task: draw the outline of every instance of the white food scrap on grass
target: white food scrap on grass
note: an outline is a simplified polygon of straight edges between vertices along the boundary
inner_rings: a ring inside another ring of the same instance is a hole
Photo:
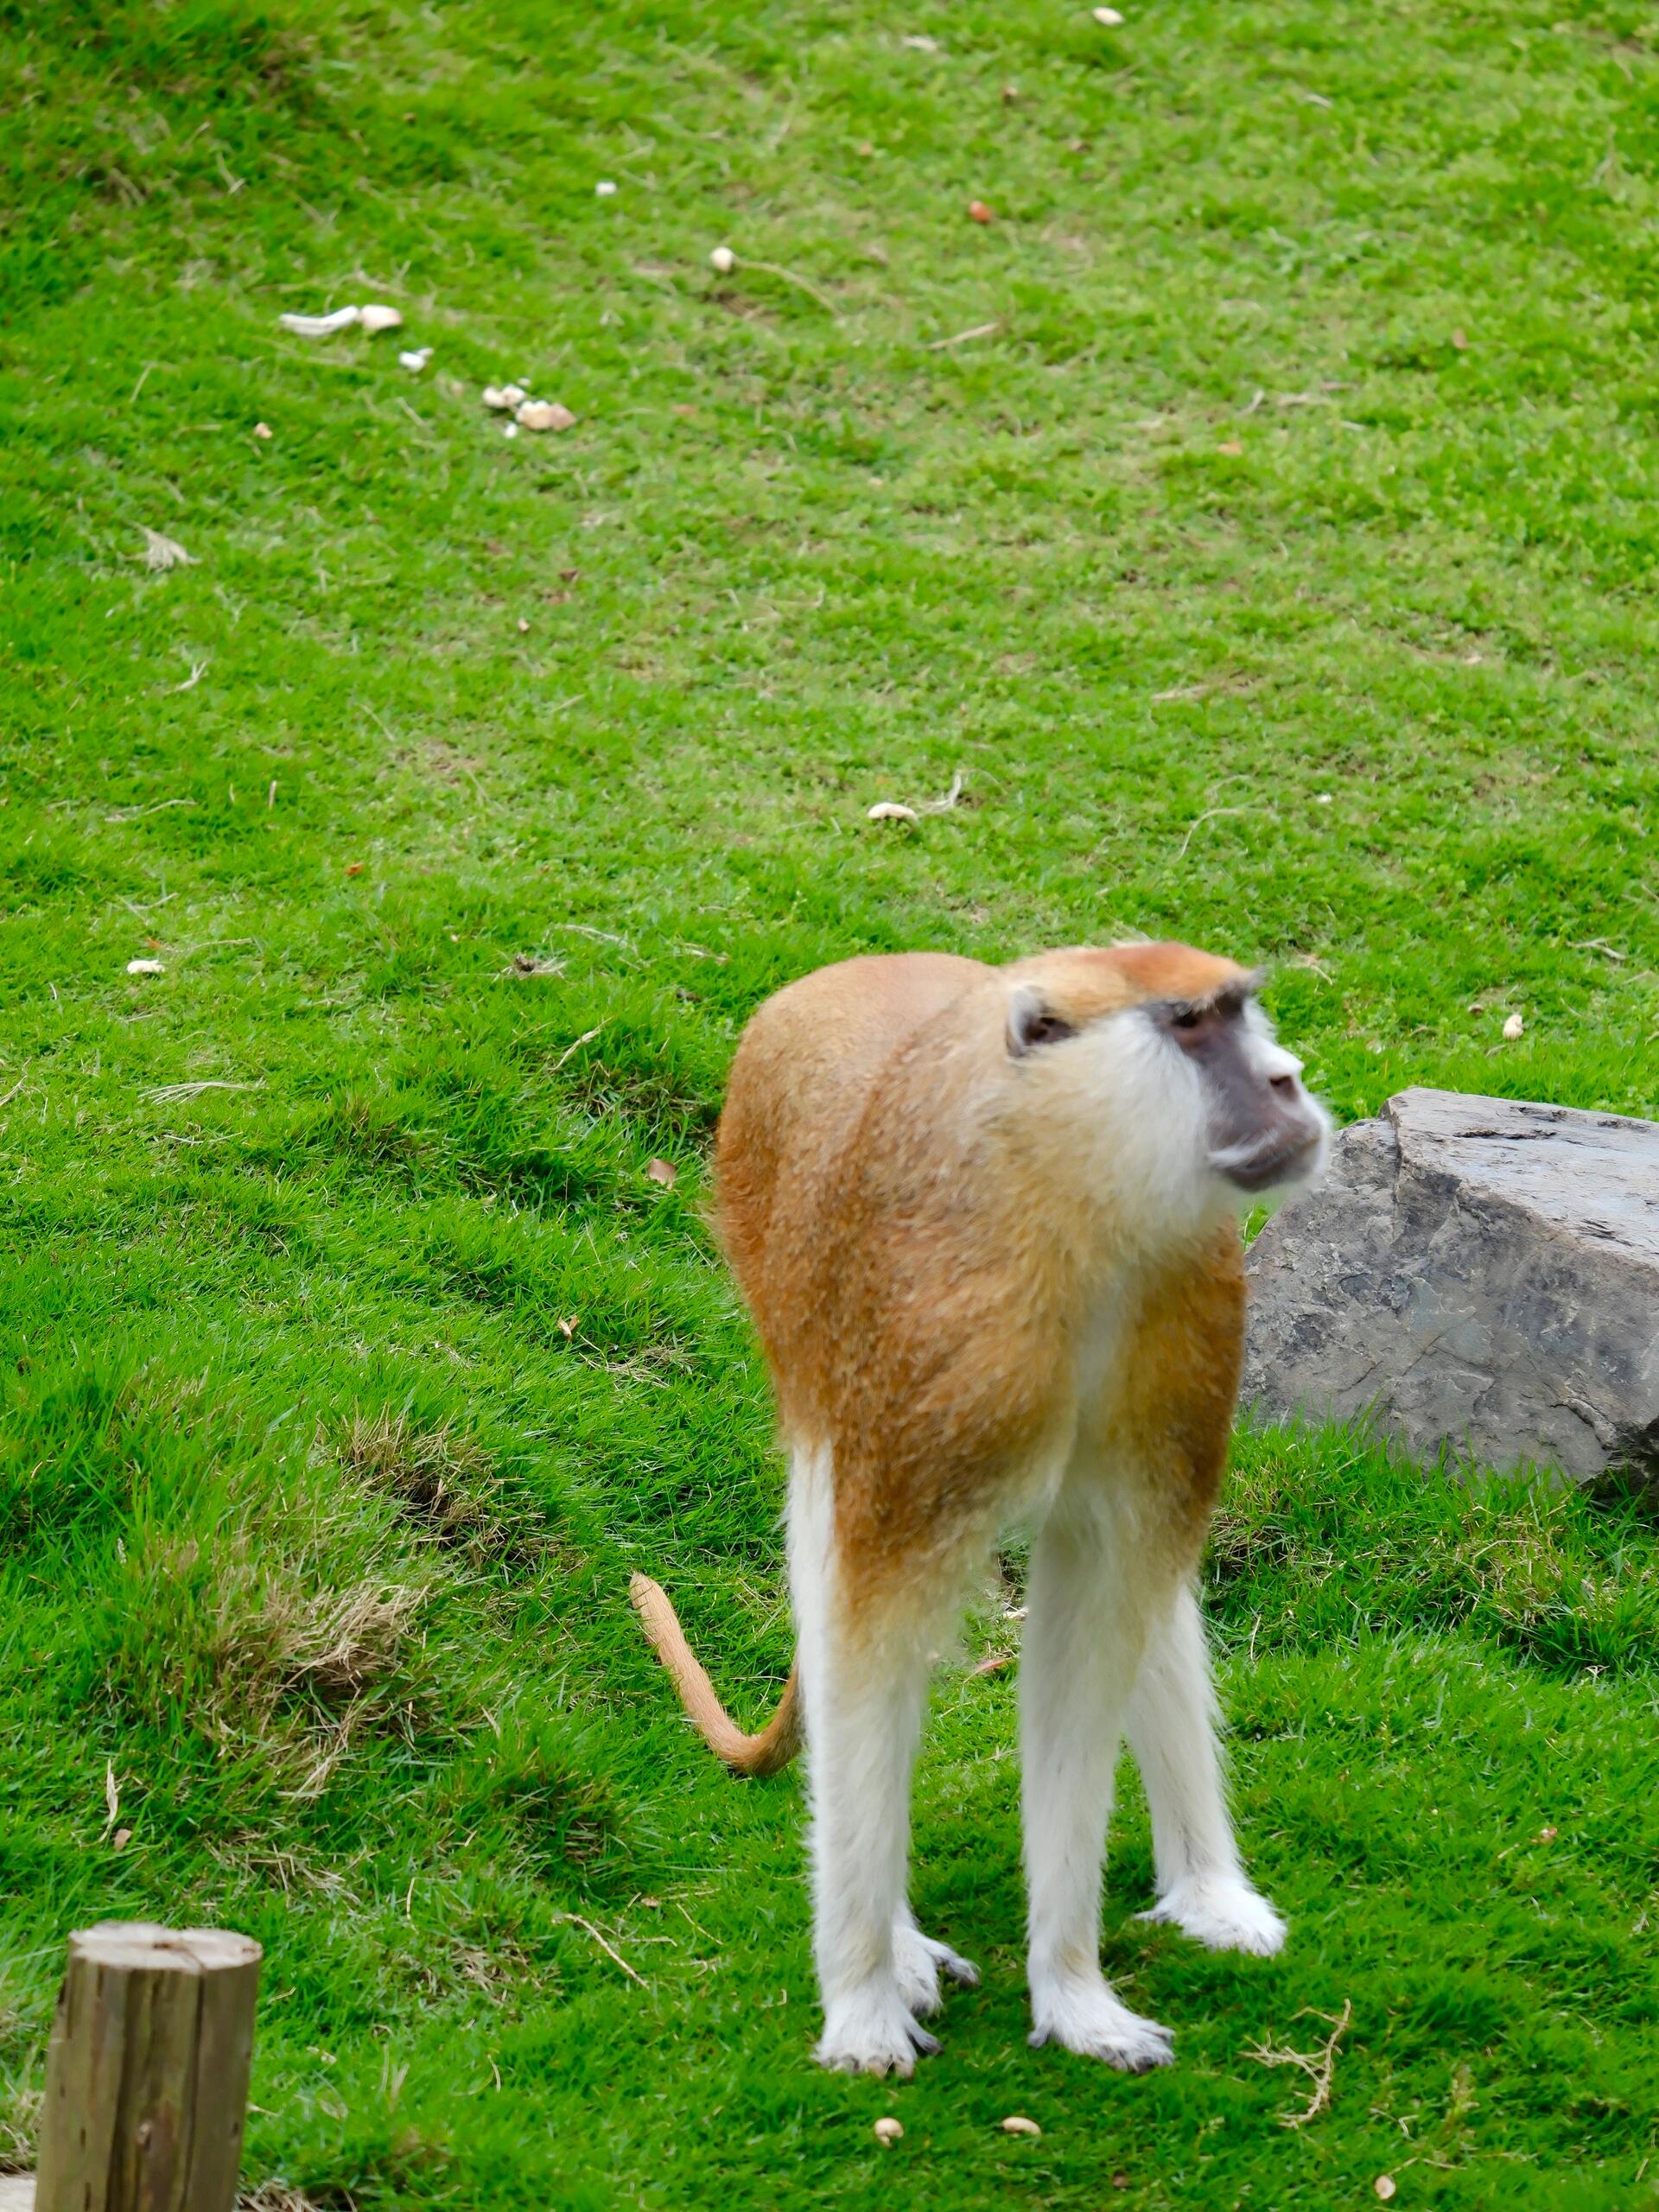
[[[891,802],[879,802],[868,808],[866,818],[871,821],[902,821],[914,825],[919,821],[919,816],[914,809],[901,804]]]
[[[126,964],[126,973],[130,976],[149,976],[159,975],[164,972],[164,966],[161,961],[152,958],[139,957],[130,960]]]
[[[423,347],[402,351],[397,357],[401,366],[414,373],[419,373],[424,370],[432,358],[434,347],[428,346]]]
[[[712,249],[709,255],[710,266],[718,273],[723,275],[731,273],[736,264],[736,256],[730,247],[721,245]]]
[[[595,196],[601,197],[615,196],[619,186],[612,180],[601,180],[596,182],[594,188]]]
[[[515,419],[523,427],[538,432],[550,431],[563,432],[574,427],[577,417],[560,403],[527,398],[518,407]]]
[[[143,556],[146,568],[156,571],[167,571],[179,566],[194,564],[195,560],[177,540],[140,524],[145,543]]]
[[[283,313],[278,318],[279,326],[293,334],[308,338],[321,338],[353,326],[359,321],[361,310],[357,305],[348,305],[324,315],[312,315],[293,313]]]
[[[930,35],[923,34],[911,34],[902,36],[901,43],[907,48],[925,53],[936,53],[940,50],[938,40]]]
[[[1004,2118],[1000,2123],[1001,2131],[1008,2134],[1034,2138],[1040,2137],[1042,2131],[1039,2124],[1024,2115],[1012,2114]]]
[[[388,303],[371,303],[363,305],[350,304],[319,316],[285,312],[277,317],[279,326],[291,334],[313,340],[326,337],[357,325],[369,334],[400,327],[404,320],[401,311]]]
[[[270,426],[263,421],[258,421],[253,427],[252,435],[257,440],[270,440],[273,434]]]
[[[1518,1011],[1509,1015],[1502,1026],[1502,1037],[1506,1041],[1516,1041],[1522,1037],[1525,1028],[1524,1018]]]
[[[486,408],[497,412],[513,410],[526,402],[528,395],[522,386],[514,382],[500,386],[486,385],[482,389],[481,400]]]
[[[1103,28],[1120,28],[1124,22],[1124,17],[1116,9],[1108,6],[1100,6],[1092,10],[1093,20]]]
[[[889,2145],[904,2137],[904,2129],[898,2118],[889,2115],[878,2118],[874,2124],[874,2133],[877,2140],[884,2145]]]
[[[666,1188],[673,1188],[677,1179],[677,1170],[672,1163],[661,1158],[653,1158],[647,1164],[645,1173],[648,1179]]]
[[[1384,2202],[1391,2200],[1397,2193],[1397,2186],[1392,2176],[1383,2172],[1377,2176],[1373,2184],[1375,2195]]]

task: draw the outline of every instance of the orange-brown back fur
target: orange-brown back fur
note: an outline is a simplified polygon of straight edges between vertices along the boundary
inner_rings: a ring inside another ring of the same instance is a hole
[[[744,1033],[716,1139],[720,1218],[725,1244],[766,1350],[787,1438],[832,1447],[837,1530],[851,1580],[873,1592],[896,1573],[912,1578],[990,1509],[993,1492],[1063,1437],[1053,1431],[1076,1416],[1099,1427],[1161,1421],[1171,1467],[1171,1535],[1190,1548],[1201,1535],[1226,1445],[1243,1300],[1236,1229],[1215,1226],[1196,1249],[1172,1255],[1141,1284],[1134,1359],[1113,1368],[1139,1376],[1120,1406],[1079,1408],[1068,1388],[1094,1275],[1112,1233],[1075,1185],[1076,1162],[1059,1158],[995,1096],[1007,1066],[1003,1027],[1008,977],[1031,981],[1056,1014],[1074,1026],[1154,997],[1201,1001],[1243,980],[1235,964],[1175,944],[1048,953],[1006,970],[937,955],[858,959],[810,975],[766,1001]],[[1213,1350],[1195,1364],[1192,1344],[1201,1333]],[[1220,1376],[1189,1394],[1183,1376]]]

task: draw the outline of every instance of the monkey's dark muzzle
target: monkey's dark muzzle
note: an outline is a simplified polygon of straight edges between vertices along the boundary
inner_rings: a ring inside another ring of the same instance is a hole
[[[1212,1153],[1211,1164],[1218,1173],[1241,1190],[1251,1193],[1302,1180],[1318,1166],[1325,1133],[1319,1122],[1309,1113],[1245,1141],[1227,1145]]]

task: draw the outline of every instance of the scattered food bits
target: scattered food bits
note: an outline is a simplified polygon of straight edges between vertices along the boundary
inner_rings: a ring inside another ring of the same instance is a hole
[[[1231,457],[1242,456],[1244,449],[1242,441],[1235,439],[1221,442],[1217,448],[1217,454]]]
[[[1396,2194],[1397,2186],[1392,2176],[1385,2173],[1377,2176],[1373,2184],[1375,2195],[1384,2202],[1391,2200]]]
[[[645,1173],[648,1179],[666,1188],[672,1188],[677,1180],[677,1170],[672,1163],[661,1158],[654,1158],[647,1163]]]
[[[972,220],[982,225],[988,225],[995,220],[994,212],[988,204],[978,199],[969,202],[968,213]]]
[[[360,328],[371,335],[403,327],[404,317],[398,309],[388,304],[368,304],[360,308],[358,318]]]
[[[1462,328],[1456,328],[1452,333],[1451,342],[1454,349],[1461,352],[1468,350],[1469,340]]]
[[[1114,8],[1108,6],[1099,6],[1092,10],[1093,20],[1103,27],[1110,29],[1121,27],[1125,20],[1122,13]]]
[[[509,422],[504,427],[504,436],[508,440],[515,439],[518,434],[518,429],[516,422]]]
[[[597,181],[594,188],[595,196],[604,198],[616,195],[618,186],[613,180],[601,180]]]
[[[194,559],[180,543],[163,534],[141,525],[145,544],[143,558],[147,568],[156,571],[166,571],[179,566],[193,564]]]
[[[273,435],[270,427],[263,421],[259,421],[253,426],[252,434],[253,437],[259,440],[270,440]]]
[[[1005,84],[1001,89],[1001,99],[1003,105],[1011,105],[1016,104],[1021,97],[1019,87],[1012,84]]]
[[[362,311],[357,305],[349,305],[321,315],[286,313],[278,316],[279,326],[293,334],[313,339],[328,336],[358,323]]]
[[[925,34],[905,35],[901,41],[906,48],[912,50],[927,53],[937,53],[940,50],[938,41],[931,36]]]
[[[1126,2171],[1119,2171],[1111,2175],[1110,2184],[1115,2190],[1127,2190],[1130,2184],[1130,2177]]]
[[[1314,803],[1319,805],[1327,806],[1333,803],[1332,794],[1323,792],[1315,795]]]
[[[1524,1017],[1517,1012],[1509,1015],[1503,1024],[1502,1035],[1505,1041],[1516,1041],[1523,1036],[1525,1027]]]
[[[524,404],[528,396],[523,387],[514,383],[500,386],[485,386],[481,393],[482,403],[489,410],[499,412],[513,410]]]
[[[126,964],[126,973],[130,976],[149,976],[159,975],[164,972],[163,963],[157,959],[139,957],[129,961]]]
[[[360,861],[353,861],[346,865],[344,872],[347,877],[353,877],[363,873],[365,864]]]
[[[874,2125],[874,2133],[878,2142],[887,2146],[902,2139],[905,2130],[897,2117],[888,2115],[877,2119]]]
[[[125,1827],[116,1830],[111,1838],[112,1847],[118,1852],[122,1851],[131,1840],[132,1831]]]
[[[892,802],[879,802],[868,807],[866,818],[871,821],[900,821],[913,824],[918,823],[919,817],[915,810],[902,804]]]
[[[432,358],[433,347],[428,346],[400,352],[398,358],[400,365],[412,373],[423,372]]]
[[[1541,1842],[1553,1841],[1557,1837],[1558,1830],[1554,1825],[1546,1825],[1538,1831],[1536,1840]]]
[[[711,267],[720,275],[730,274],[736,264],[736,257],[732,249],[723,245],[717,246],[711,251],[709,257]]]
[[[517,622],[517,628],[520,634],[527,633],[530,628],[530,623],[526,618],[519,617]]]
[[[1010,2114],[999,2122],[1001,2131],[1007,2134],[1033,2138],[1040,2137],[1042,2131],[1039,2124],[1028,2118],[1019,2114]]]
[[[559,403],[528,399],[518,407],[516,416],[518,423],[531,430],[562,432],[574,427],[576,419],[573,413]]]
[[[577,1324],[575,1318],[562,1318],[557,1321],[556,1325],[560,1332],[568,1341],[574,1338]]]

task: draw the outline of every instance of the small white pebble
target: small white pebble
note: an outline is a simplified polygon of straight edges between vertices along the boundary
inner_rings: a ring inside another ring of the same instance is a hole
[[[423,371],[432,357],[433,348],[429,346],[400,352],[398,358],[400,365],[415,374]]]
[[[1524,1020],[1519,1011],[1508,1015],[1502,1027],[1502,1036],[1505,1041],[1516,1041],[1523,1036],[1525,1027]]]
[[[1023,2115],[1010,2114],[999,2122],[1001,2131],[1007,2134],[1035,2138],[1040,2136],[1042,2132],[1038,2123]]]
[[[1116,28],[1122,26],[1124,21],[1123,16],[1116,10],[1109,6],[1101,6],[1092,10],[1093,20],[1104,28]]]
[[[711,251],[709,257],[710,266],[718,273],[723,275],[730,273],[735,266],[736,257],[733,250],[725,245],[719,245]]]
[[[132,976],[150,976],[164,973],[163,963],[157,959],[139,957],[129,961],[126,964],[126,972]]]
[[[885,2146],[891,2145],[902,2138],[905,2131],[899,2120],[893,2116],[883,2116],[874,2122],[874,2133],[878,2141]]]
[[[595,195],[601,197],[614,196],[619,188],[613,181],[602,180],[596,182],[594,188]]]

